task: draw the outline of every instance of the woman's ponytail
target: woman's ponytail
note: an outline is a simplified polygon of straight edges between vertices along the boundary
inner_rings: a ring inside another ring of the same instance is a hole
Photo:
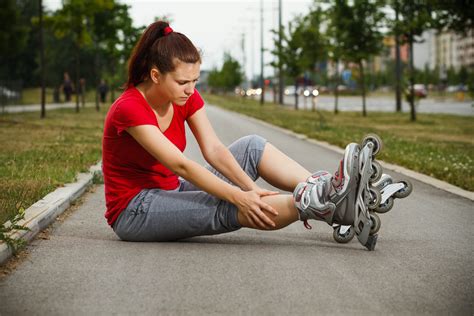
[[[184,35],[180,33],[174,32],[167,22],[162,21],[158,21],[150,25],[146,29],[135,46],[129,60],[128,67],[128,78],[126,86],[135,86],[147,79],[150,71],[152,67],[157,67],[159,71],[163,74],[174,71],[175,67],[174,60],[176,58],[183,62],[190,63],[201,62],[201,57],[199,52],[189,39]]]

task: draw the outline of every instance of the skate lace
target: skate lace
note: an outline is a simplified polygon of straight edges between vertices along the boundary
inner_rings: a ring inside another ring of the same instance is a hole
[[[303,221],[304,223],[305,228],[309,230],[313,229],[311,228],[313,227],[309,224],[307,219]]]

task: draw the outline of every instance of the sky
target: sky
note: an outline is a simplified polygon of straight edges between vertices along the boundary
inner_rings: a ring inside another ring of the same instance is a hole
[[[171,16],[173,29],[188,36],[203,53],[203,63],[201,69],[208,70],[222,65],[224,52],[228,52],[243,65],[245,60],[245,66],[247,78],[260,75],[260,0],[166,0],[117,0],[130,6],[129,13],[136,27],[151,24],[157,16]],[[273,35],[270,30],[278,28],[278,0],[263,0],[264,47],[266,51],[264,55],[265,76],[273,75],[274,69],[268,65],[274,58],[269,51],[273,49]],[[282,0],[282,14],[283,24],[286,25],[298,15],[307,14],[314,0]],[[429,60],[428,42],[415,45],[415,66],[422,69]],[[61,5],[61,0],[43,0],[44,5],[51,10],[57,10]],[[242,39],[244,35],[244,41],[245,59],[242,48]]]
[[[155,17],[167,15],[172,19],[171,27],[175,30],[182,33],[189,37],[194,44],[203,52],[203,63],[201,69],[208,70],[222,65],[224,52],[228,52],[243,65],[244,57],[242,46],[242,39],[244,35],[245,67],[247,76],[260,75],[260,0],[202,0],[120,0],[130,6],[129,13],[133,20],[135,26],[147,25],[153,22]],[[278,28],[278,0],[263,0],[264,49],[271,50],[273,46],[273,35],[270,30]],[[282,0],[282,18],[284,26],[297,15],[308,13],[313,0]],[[61,6],[61,0],[43,0],[44,5],[49,9],[56,10]],[[269,52],[264,53],[264,64],[268,64],[273,58]],[[265,66],[265,75],[273,74],[273,69],[269,66]]]

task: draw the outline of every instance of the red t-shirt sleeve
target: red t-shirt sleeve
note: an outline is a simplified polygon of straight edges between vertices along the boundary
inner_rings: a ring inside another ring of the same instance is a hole
[[[113,116],[113,123],[117,130],[117,134],[119,135],[125,130],[130,127],[142,125],[156,125],[156,119],[148,109],[142,103],[139,99],[131,99],[127,100],[124,100],[116,106]]]
[[[190,98],[186,106],[186,119],[192,116],[193,114],[204,106],[204,101],[201,96],[197,90],[195,90],[193,94]]]

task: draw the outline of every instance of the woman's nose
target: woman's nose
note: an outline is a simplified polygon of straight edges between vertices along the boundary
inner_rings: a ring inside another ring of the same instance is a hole
[[[187,85],[186,85],[185,89],[185,93],[188,95],[192,95],[194,92],[194,86],[196,86],[192,83],[191,83]]]

